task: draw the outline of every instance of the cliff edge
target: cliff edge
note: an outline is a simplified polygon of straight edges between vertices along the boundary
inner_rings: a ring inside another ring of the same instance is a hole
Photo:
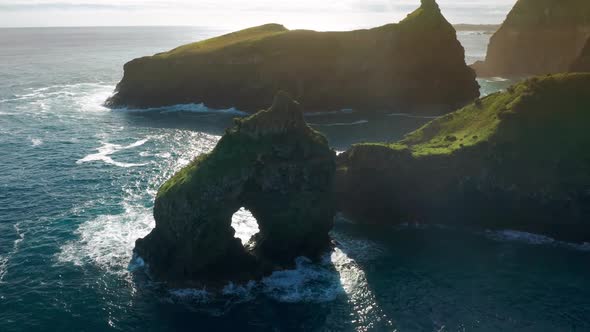
[[[457,39],[455,29],[445,20],[435,0],[422,0],[422,5],[401,22],[372,29],[346,32],[318,32],[306,30],[288,30],[279,24],[271,24],[243,30],[219,37],[179,47],[168,52],[133,60],[125,65],[123,78],[112,97],[105,103],[113,108],[126,106],[144,108],[190,103],[202,103],[213,108],[235,107],[244,111],[256,111],[270,104],[277,91],[286,91],[299,101],[308,112],[353,109],[360,111],[377,111],[401,109],[408,111],[435,113],[447,112],[472,101],[479,96],[479,88],[473,70],[465,64],[463,48]]]
[[[562,74],[530,79],[501,92],[490,95],[460,110],[435,120],[395,144],[358,144],[338,157],[337,188],[340,208],[356,220],[373,223],[397,223],[408,222],[458,225],[498,229],[514,229],[544,234],[571,241],[588,242],[590,238],[590,152],[587,147],[590,143],[590,74]]]
[[[479,76],[498,76],[509,77],[567,72],[573,62],[580,53],[586,41],[590,36],[590,1],[584,0],[518,0],[499,30],[491,38],[485,62],[478,62],[472,66]]]

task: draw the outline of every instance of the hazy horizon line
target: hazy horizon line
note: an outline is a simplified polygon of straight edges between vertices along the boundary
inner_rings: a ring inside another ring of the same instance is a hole
[[[232,29],[226,26],[200,25],[181,24],[177,25],[156,24],[154,25],[74,25],[68,26],[70,25],[30,26],[0,26],[0,29],[30,29],[53,28],[136,28],[147,27],[151,28],[160,27],[183,27],[204,28],[223,29],[227,30]],[[499,22],[497,23],[484,23],[480,24],[474,23],[451,23],[452,26],[479,26],[483,27],[488,26],[500,26],[504,22]],[[268,22],[267,24],[278,24],[285,25],[277,22]],[[254,25],[252,26],[259,26],[264,24]],[[366,29],[360,27],[357,29]],[[296,30],[301,30],[299,29],[293,29]]]

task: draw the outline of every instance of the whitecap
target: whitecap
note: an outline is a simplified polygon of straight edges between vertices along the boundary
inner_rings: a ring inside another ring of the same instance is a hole
[[[31,139],[32,146],[35,147],[43,144],[43,141],[42,140],[37,138],[32,138],[34,139]]]
[[[141,146],[146,143],[150,139],[143,139],[126,146],[115,144],[102,142],[103,146],[97,148],[98,153],[88,155],[81,159],[76,162],[77,164],[81,164],[89,162],[101,161],[107,164],[111,164],[115,166],[126,168],[132,167],[145,166],[147,163],[130,163],[118,162],[112,159],[110,156],[115,153],[124,150],[132,149]]]

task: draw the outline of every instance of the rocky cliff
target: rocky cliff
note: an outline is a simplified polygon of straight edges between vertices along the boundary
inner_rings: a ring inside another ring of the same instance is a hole
[[[473,64],[479,76],[519,76],[566,72],[583,47],[590,34],[590,1],[584,0],[518,0],[514,7],[501,27],[491,38],[485,62]]]
[[[570,72],[590,72],[590,40],[589,38],[585,46],[580,54],[576,59],[570,68]]]
[[[148,236],[137,241],[135,250],[146,262],[156,278],[176,283],[191,281],[209,282],[240,281],[259,277],[277,267],[288,266],[298,256],[317,257],[330,247],[329,232],[333,224],[334,208],[332,193],[335,165],[335,154],[328,146],[326,139],[306,124],[299,105],[284,93],[279,93],[271,108],[241,120],[223,136],[212,152],[199,157],[160,187],[155,203],[154,214],[157,226]],[[234,235],[235,231],[231,226],[232,216],[241,207],[248,208],[257,220],[260,231],[245,248]]]
[[[514,229],[541,233],[568,240],[586,242],[590,241],[590,133],[590,74],[562,74],[527,80],[503,92],[490,95],[460,110],[435,120],[398,142],[391,144],[361,144],[353,147],[338,158],[337,187],[340,208],[347,214],[360,221],[379,223],[395,223],[408,222],[445,224],[492,228]]]
[[[269,104],[277,90],[287,91],[305,107],[306,111],[328,111],[350,108],[363,111],[374,111],[398,109],[433,112],[448,111],[473,100],[480,95],[474,72],[465,64],[463,48],[457,40],[455,30],[442,15],[435,0],[422,0],[422,6],[401,22],[372,29],[346,32],[319,32],[304,30],[288,30],[281,25],[271,24],[240,31],[219,37],[180,47],[165,53],[133,60],[125,65],[123,78],[106,104],[113,107],[128,106],[141,108],[186,103],[203,103],[212,108],[236,107],[245,111],[255,111]]]

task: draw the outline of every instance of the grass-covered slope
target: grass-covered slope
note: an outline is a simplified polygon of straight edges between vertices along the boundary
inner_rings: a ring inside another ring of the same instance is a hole
[[[485,62],[480,62],[474,65],[479,76],[516,76],[566,72],[583,47],[585,42],[590,36],[590,1],[584,0],[518,0],[500,29],[495,33],[490,42]]]
[[[161,57],[188,56],[194,54],[201,54],[214,51],[237,44],[247,42],[251,42],[277,34],[283,33],[289,31],[284,26],[277,24],[268,24],[231,33],[221,36],[181,46],[167,52],[156,54],[155,57]]]
[[[435,120],[396,143],[368,144],[356,145],[339,158],[338,185],[341,206],[345,211],[362,220],[371,221],[450,223],[478,226],[523,229],[575,240],[590,241],[590,129],[590,74],[561,74],[530,79],[501,92],[486,97],[460,110]]]
[[[334,213],[333,180],[335,169],[335,153],[329,148],[326,138],[305,124],[300,106],[284,93],[280,93],[271,108],[257,113],[245,119],[236,120],[236,125],[227,131],[212,152],[199,157],[167,181],[158,192],[154,209],[156,228],[145,238],[137,241],[135,250],[149,264],[151,272],[159,279],[181,284],[193,281],[221,283],[225,281],[249,280],[262,276],[278,266],[288,266],[299,256],[317,257],[330,247],[329,232],[332,226]],[[235,236],[231,226],[232,216],[241,206],[250,210],[257,220],[260,231],[245,248]]]
[[[115,93],[106,103],[112,106],[152,107],[184,103],[202,103],[215,108],[235,107],[247,111],[255,111],[269,104],[277,91],[284,89],[300,101],[307,111],[328,111],[349,108],[365,111],[379,111],[399,108],[422,110],[448,110],[471,101],[480,94],[473,70],[465,65],[463,48],[457,40],[455,31],[442,15],[434,0],[422,0],[422,6],[398,24],[391,24],[373,29],[344,32],[318,32],[306,30],[288,30],[279,25],[270,24],[187,45],[153,56],[136,59],[126,64],[124,76]]]

